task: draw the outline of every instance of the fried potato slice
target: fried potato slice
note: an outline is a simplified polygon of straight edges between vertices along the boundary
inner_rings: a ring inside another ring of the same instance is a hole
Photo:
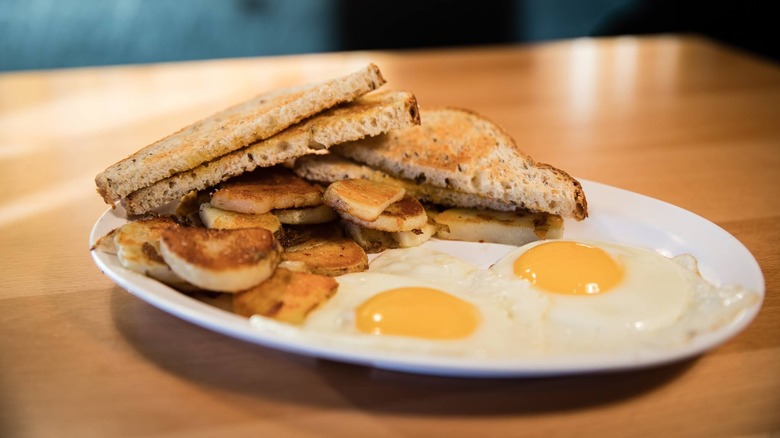
[[[92,246],[89,250],[95,250],[106,253],[116,255],[118,251],[118,248],[116,244],[114,239],[120,228],[115,228],[109,232],[105,235],[99,238]]]
[[[271,213],[275,215],[282,224],[299,225],[305,225],[326,223],[338,219],[338,216],[333,209],[323,204],[318,206],[313,207],[293,208],[289,209],[273,210]]]
[[[286,249],[290,248],[297,249],[301,249],[319,244],[324,240],[332,240],[345,236],[338,223],[334,222],[310,225],[289,225],[285,226],[285,232],[279,240],[282,246]]]
[[[418,246],[427,241],[437,232],[437,226],[430,221],[418,229],[414,229],[410,231],[406,231],[390,233],[392,238],[397,242],[399,247],[405,248]]]
[[[205,227],[215,229],[265,228],[275,234],[281,231],[282,225],[279,219],[273,213],[250,214],[224,210],[213,206],[209,203],[205,203],[200,205],[200,218]]]
[[[108,234],[113,234],[113,241],[118,260],[123,267],[158,280],[179,289],[194,289],[186,281],[169,267],[161,255],[160,248],[160,239],[163,232],[170,230],[177,230],[183,228],[171,216],[162,216],[142,219],[125,224]],[[108,243],[102,243],[101,247],[109,247]]]
[[[329,239],[313,239],[299,245],[285,249],[281,256],[284,262],[303,262],[308,272],[330,276],[336,276],[348,273],[365,271],[368,267],[368,258],[366,252],[352,239],[345,237],[337,237]]]
[[[388,249],[396,248],[399,246],[397,241],[393,238],[392,234],[387,232],[366,228],[354,223],[344,220],[343,225],[346,234],[356,242],[359,246],[363,248],[366,253],[373,254],[381,252]]]
[[[197,191],[193,190],[181,197],[176,207],[174,214],[179,221],[185,224],[195,226],[202,226],[203,224],[200,219],[199,214],[199,209],[202,204],[210,202],[211,194],[206,191]]]
[[[270,277],[280,260],[281,247],[269,230],[258,228],[249,228],[229,230],[209,229],[190,227],[162,231],[160,247],[163,258],[174,272],[192,284],[207,290],[226,292],[237,292],[256,285]]]
[[[444,211],[435,216],[434,220],[439,227],[436,236],[443,239],[454,240],[499,243],[518,246],[537,240],[560,238],[563,233],[563,219],[559,216],[545,213],[507,212],[461,208],[452,208]]]
[[[365,179],[347,179],[334,182],[327,187],[323,196],[323,202],[337,211],[363,221],[374,221],[392,204],[402,199],[406,190],[399,186]]]
[[[235,313],[244,316],[261,315],[292,324],[300,324],[304,322],[307,315],[336,293],[338,284],[333,278],[321,275],[292,271],[279,267],[270,278],[254,287],[236,294],[233,300],[233,309]]]
[[[404,248],[418,246],[430,239],[436,233],[437,227],[431,222],[426,223],[422,228],[399,232],[389,232],[366,228],[346,220],[343,225],[347,235],[351,238],[369,254],[378,253],[388,249],[399,248]]]
[[[211,204],[215,207],[236,212],[256,214],[266,213],[276,209],[298,208],[316,206],[322,204],[322,189],[293,174],[291,170],[278,166],[263,168],[230,180],[222,184],[211,197]]]
[[[416,229],[420,229],[428,222],[428,217],[421,203],[415,197],[406,194],[401,200],[390,205],[373,221],[366,221],[342,212],[338,213],[346,220],[355,223],[363,227],[382,231],[395,232],[410,231]]]

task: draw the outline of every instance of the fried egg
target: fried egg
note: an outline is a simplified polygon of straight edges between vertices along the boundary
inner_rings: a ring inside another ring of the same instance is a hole
[[[311,313],[302,326],[291,328],[262,317],[252,317],[252,324],[280,336],[304,338],[319,345],[332,345],[394,353],[501,359],[536,359],[593,356],[608,354],[636,354],[647,349],[666,350],[683,345],[699,334],[717,330],[760,301],[759,295],[738,287],[712,285],[700,277],[692,256],[666,257],[652,250],[606,242],[555,240],[536,242],[512,250],[488,269],[475,267],[451,255],[423,247],[389,250],[375,258],[366,272],[348,274],[336,277],[340,287],[334,297]]]
[[[706,282],[697,271],[693,257],[685,255],[674,258],[668,258],[650,249],[605,242],[556,240],[535,242],[519,248],[498,261],[491,269],[521,291],[529,287],[546,303],[541,314],[545,351],[589,352],[612,351],[629,348],[640,348],[644,345],[672,345],[689,339],[702,321],[695,310],[709,296],[717,296],[720,291],[733,297],[722,302],[723,308],[711,313],[724,324],[735,315],[727,308],[730,301],[739,302],[746,292],[737,289],[719,288]]]
[[[424,353],[440,353],[476,356],[496,356],[504,347],[505,340],[498,333],[508,335],[513,332],[514,318],[511,301],[499,293],[485,293],[477,288],[481,272],[487,273],[445,254],[419,248],[389,250],[376,259],[368,272],[348,274],[336,278],[339,284],[338,293],[308,317],[302,329],[324,335],[338,335],[342,340],[359,346]],[[408,269],[412,265],[418,269]]]
[[[508,278],[516,278],[529,284],[548,299],[547,319],[552,323],[576,330],[592,330],[597,331],[622,329],[651,330],[668,325],[679,319],[691,301],[694,289],[689,282],[684,270],[672,260],[647,249],[604,243],[589,243],[570,241],[548,241],[525,246],[511,253],[493,266],[492,270]]]

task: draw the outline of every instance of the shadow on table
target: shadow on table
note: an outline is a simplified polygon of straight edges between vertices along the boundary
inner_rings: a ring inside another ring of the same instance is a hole
[[[404,412],[419,415],[459,414],[464,415],[490,415],[534,413],[578,409],[617,402],[651,392],[676,379],[696,364],[694,360],[640,370],[594,375],[524,379],[472,379],[426,376],[393,372],[317,359],[281,352],[231,338],[196,326],[159,310],[116,288],[111,304],[115,325],[130,345],[162,369],[194,383],[254,398],[337,409],[341,406],[380,412]]]

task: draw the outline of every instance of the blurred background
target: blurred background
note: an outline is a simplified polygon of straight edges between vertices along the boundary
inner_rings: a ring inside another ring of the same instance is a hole
[[[665,33],[691,33],[700,34],[767,59],[780,61],[780,38],[771,1],[633,0],[406,0],[384,1],[358,0],[0,0],[0,71],[143,63],[232,57],[259,56],[369,49],[402,49],[512,43],[528,43],[589,36]]]

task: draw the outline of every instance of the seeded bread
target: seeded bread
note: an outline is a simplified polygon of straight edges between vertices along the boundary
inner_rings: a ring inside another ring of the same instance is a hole
[[[280,90],[264,94],[203,119],[142,149],[125,159],[111,166],[95,178],[98,191],[105,201],[110,204],[135,191],[180,172],[189,170],[201,164],[230,152],[271,136],[308,117],[340,103],[350,101],[386,83],[377,67],[372,64],[352,74],[325,82]]]
[[[460,109],[442,108],[421,111],[421,126],[392,131],[384,135],[336,146],[331,151],[385,172],[395,177],[493,199],[534,212],[544,212],[581,220],[587,217],[587,202],[580,183],[565,172],[547,164],[535,162],[518,148],[513,139],[498,126],[478,114]]]
[[[372,93],[312,117],[271,137],[203,164],[193,169],[179,173],[136,191],[121,200],[129,214],[143,214],[178,198],[193,190],[204,190],[230,178],[260,167],[268,167],[294,158],[324,150],[333,145],[347,141],[352,141],[380,134],[392,129],[401,129],[419,123],[419,113],[414,95],[403,90]]]

